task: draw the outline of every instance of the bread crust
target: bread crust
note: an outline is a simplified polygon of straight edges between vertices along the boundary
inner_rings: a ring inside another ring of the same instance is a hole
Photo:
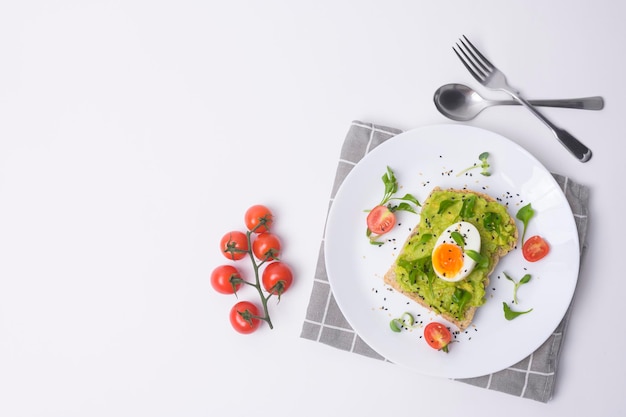
[[[434,311],[426,301],[416,292],[409,292],[402,289],[396,279],[395,270],[397,259],[384,275],[384,282],[395,290],[419,304],[425,308],[437,314],[456,326],[462,331],[470,326],[477,310],[477,306],[472,306],[467,309],[464,316],[461,320],[445,312],[440,312]],[[508,222],[514,226],[514,238],[509,246],[501,247],[492,256],[491,268],[483,281],[485,288],[489,286],[490,276],[501,258],[514,249],[516,245],[519,235],[514,219],[509,214]],[[457,193],[468,194],[472,194],[491,202],[497,202],[497,200],[485,193],[467,189],[459,189],[449,188],[444,191],[451,191]],[[419,223],[407,238],[403,246],[419,231]],[[445,190],[439,187],[435,187],[431,192],[426,201],[430,198],[433,192]]]

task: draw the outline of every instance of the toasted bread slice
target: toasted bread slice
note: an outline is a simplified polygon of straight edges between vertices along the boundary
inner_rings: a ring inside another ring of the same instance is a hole
[[[503,205],[487,194],[466,189],[443,189],[436,187],[424,202],[420,215],[420,221],[408,237],[394,263],[384,276],[384,282],[399,292],[442,317],[462,330],[466,329],[473,321],[477,308],[485,302],[485,290],[489,284],[489,277],[501,258],[515,248],[518,238],[518,231],[514,219]],[[458,282],[444,282],[433,273],[430,259],[435,239],[447,226],[461,220],[467,221],[475,225],[481,234],[481,255],[490,259],[487,266],[475,268],[468,277]],[[464,302],[458,302],[464,292],[468,292],[471,299]],[[465,209],[465,200],[472,200],[472,211]],[[491,213],[497,213],[497,221],[487,222],[484,217],[494,218]],[[418,274],[409,274],[408,268],[420,270]],[[449,208],[440,210],[445,199]]]

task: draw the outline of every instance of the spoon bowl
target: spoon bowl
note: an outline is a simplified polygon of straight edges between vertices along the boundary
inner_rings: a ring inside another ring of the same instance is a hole
[[[456,121],[468,121],[473,119],[486,108],[496,105],[519,105],[520,103],[514,100],[489,100],[484,98],[473,89],[465,85],[456,83],[444,85],[437,89],[434,95],[434,102],[437,109],[445,116]],[[604,106],[604,101],[602,97],[597,96],[573,99],[551,100],[530,100],[530,103],[536,106],[540,106],[570,108],[592,110],[601,110]]]

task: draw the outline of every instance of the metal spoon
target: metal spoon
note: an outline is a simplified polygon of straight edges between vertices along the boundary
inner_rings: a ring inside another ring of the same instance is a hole
[[[453,120],[460,121],[467,121],[473,119],[483,110],[488,107],[496,105],[519,105],[520,103],[514,100],[504,100],[496,101],[483,98],[475,91],[466,85],[458,84],[447,84],[437,89],[434,95],[434,103],[438,110],[445,116]],[[592,110],[601,110],[604,106],[604,101],[602,97],[598,96],[573,99],[549,100],[530,100],[530,103],[536,106],[557,107]]]

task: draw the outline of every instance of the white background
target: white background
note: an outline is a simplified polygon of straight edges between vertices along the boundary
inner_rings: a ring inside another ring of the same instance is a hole
[[[452,1],[440,2],[388,1],[80,1],[3,1],[0,5],[0,416],[22,416],[395,415],[481,415],[486,416],[623,415],[626,411],[623,387],[625,339],[622,322],[626,284],[621,271],[623,229],[618,193],[622,173],[626,85],[622,43],[626,39],[625,6],[614,1]],[[450,48],[462,33],[470,37],[529,99],[603,95],[607,106],[601,113],[547,108],[545,112],[595,151],[590,163],[578,163],[529,112],[512,107],[488,109],[470,124],[498,132],[525,147],[550,169],[591,186],[589,237],[553,400],[544,404],[451,381],[420,376],[398,366],[354,355],[300,338],[339,150],[351,121],[356,119],[405,129],[449,121],[437,112],[431,99],[437,86],[458,81],[477,87]],[[257,202],[274,208],[277,232],[283,238],[283,258],[296,271],[296,284],[272,310],[275,327],[245,337],[232,331],[227,316],[234,298],[213,293],[208,279],[211,269],[224,262],[217,243],[226,230],[241,228],[244,210]]]

